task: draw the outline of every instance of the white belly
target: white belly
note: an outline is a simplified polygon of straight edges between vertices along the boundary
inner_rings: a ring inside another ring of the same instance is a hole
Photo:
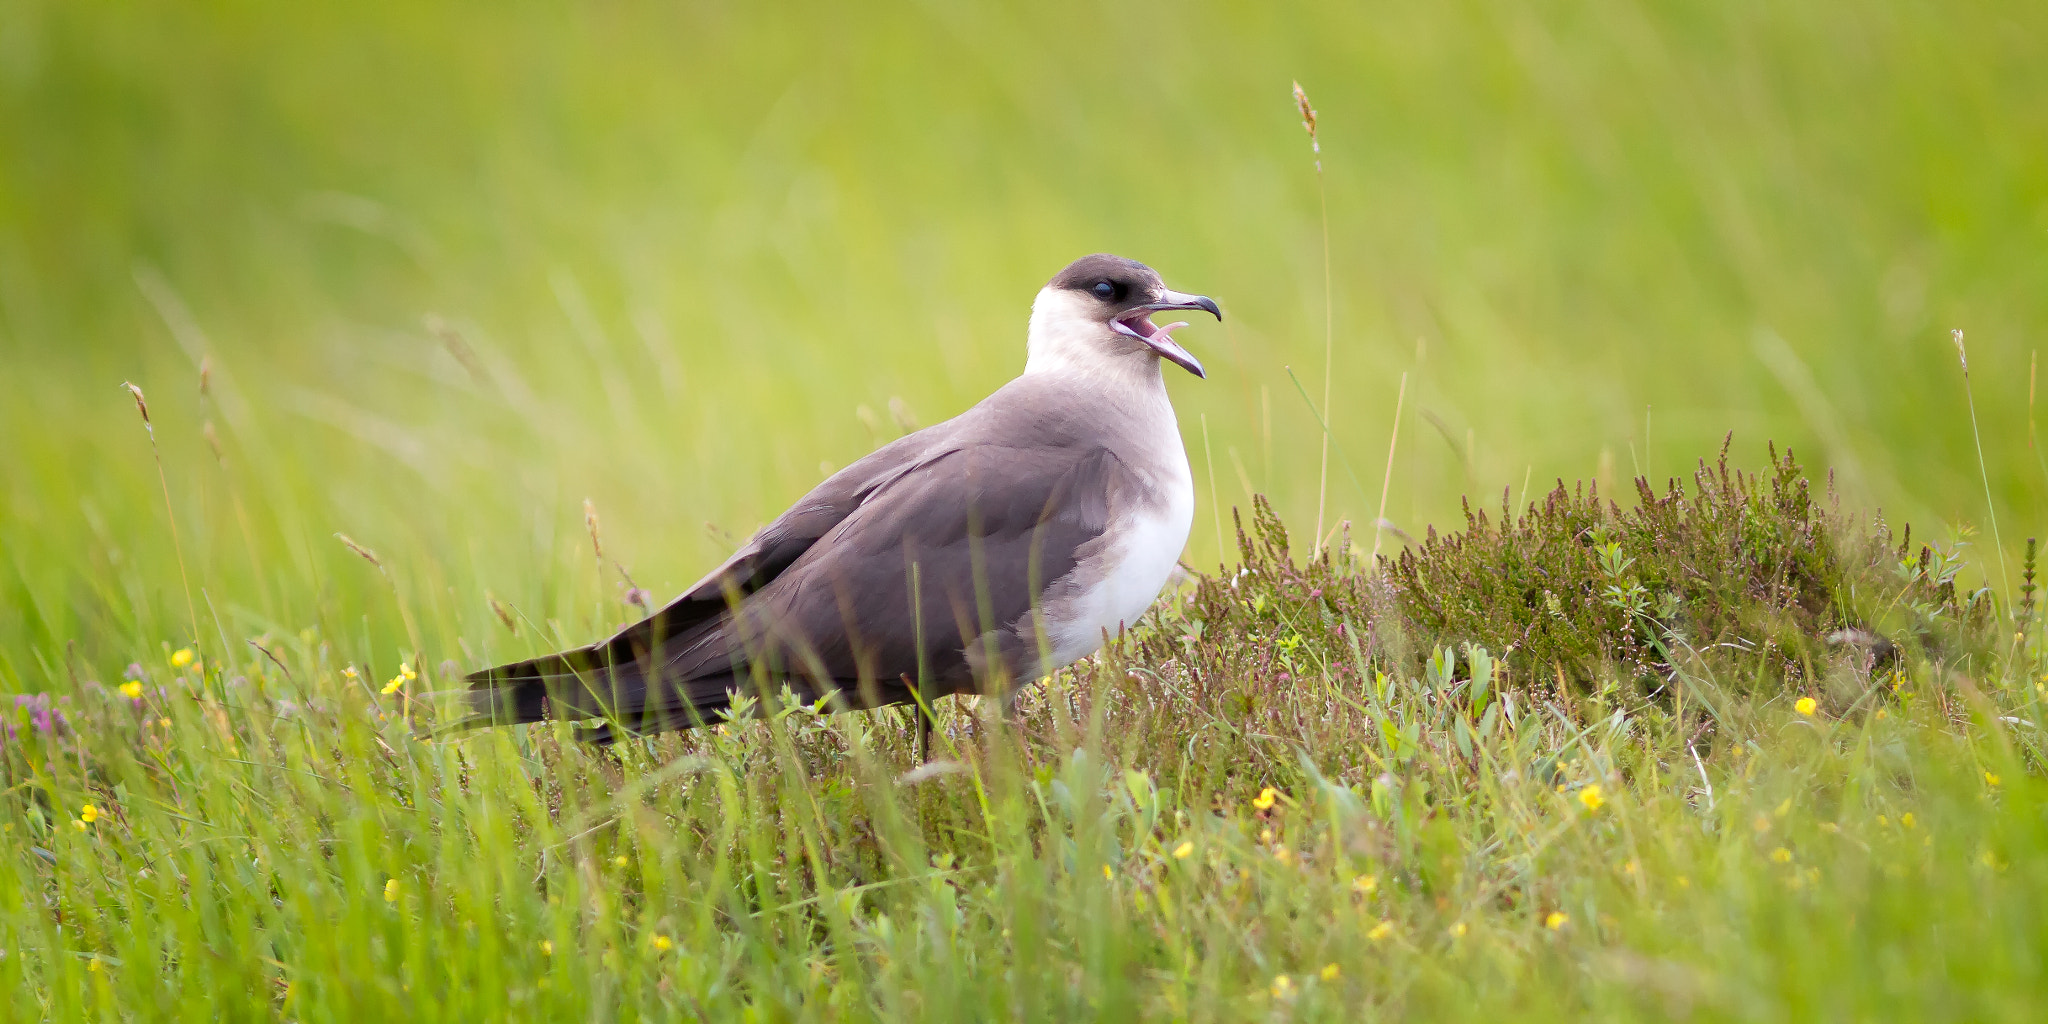
[[[1093,583],[1077,593],[1062,608],[1048,609],[1052,655],[1046,671],[1062,667],[1094,652],[1102,645],[1105,633],[1111,638],[1135,624],[1148,610],[1175,569],[1190,533],[1194,504],[1192,483],[1184,459],[1179,460],[1177,478],[1161,481],[1165,503],[1139,511],[1111,527],[1115,539],[1105,547],[1096,565],[1077,567],[1082,573],[1098,576]]]

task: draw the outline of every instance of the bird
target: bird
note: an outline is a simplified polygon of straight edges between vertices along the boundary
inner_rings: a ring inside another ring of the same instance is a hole
[[[1006,696],[1098,650],[1107,639],[1138,623],[1176,570],[1194,517],[1192,476],[1165,381],[1165,363],[1206,379],[1205,367],[1171,335],[1188,323],[1155,324],[1153,315],[1174,310],[1224,314],[1210,297],[1170,290],[1150,266],[1117,255],[1093,254],[1073,261],[1042,286],[1030,309],[1023,372],[953,419],[907,434],[832,474],[676,599],[610,637],[585,646],[468,675],[466,727],[560,720],[602,722],[576,730],[576,739],[597,743],[722,721],[742,694],[791,694],[837,711],[918,704],[921,750],[929,754],[931,701],[949,694],[988,693]]]

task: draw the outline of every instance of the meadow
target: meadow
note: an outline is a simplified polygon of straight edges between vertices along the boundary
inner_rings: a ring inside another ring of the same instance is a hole
[[[8,1019],[1456,1019],[2033,1020],[2048,993],[2040,617],[2030,545],[2048,489],[2033,410],[2048,231],[2048,16],[2030,5],[1659,4],[826,6],[72,4],[0,0],[0,778],[0,994]],[[597,636],[686,584],[835,466],[968,405],[1017,371],[1030,295],[1068,258],[1119,251],[1224,304],[1228,319],[1183,334],[1211,376],[1170,382],[1199,488],[1189,579],[1119,646],[1034,690],[1004,722],[992,700],[945,705],[937,760],[919,763],[904,714],[824,716],[795,707],[709,731],[589,750],[552,727],[426,737],[464,671]],[[1319,108],[1320,165],[1289,96],[1298,79]]]

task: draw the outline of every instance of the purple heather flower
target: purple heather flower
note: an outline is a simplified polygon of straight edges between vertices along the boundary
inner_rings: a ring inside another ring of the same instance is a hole
[[[32,695],[15,695],[16,710],[27,709],[30,724],[38,731],[46,735],[52,735],[64,731],[69,723],[62,711],[52,706],[50,695],[45,692]],[[58,703],[69,703],[69,697],[60,697]]]

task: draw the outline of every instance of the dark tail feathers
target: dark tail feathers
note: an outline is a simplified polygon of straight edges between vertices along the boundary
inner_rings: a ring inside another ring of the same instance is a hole
[[[452,733],[489,726],[531,723],[549,720],[607,719],[606,724],[577,730],[577,740],[604,745],[625,736],[688,728],[719,720],[730,704],[730,692],[738,686],[731,674],[662,684],[651,683],[646,666],[636,659],[620,663],[611,661],[601,646],[572,650],[484,670],[468,676],[471,715],[447,727]]]

